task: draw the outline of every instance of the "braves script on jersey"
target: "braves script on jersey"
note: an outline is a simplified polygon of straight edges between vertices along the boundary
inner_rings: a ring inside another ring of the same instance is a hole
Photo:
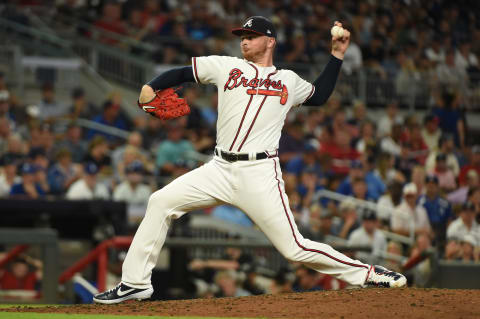
[[[260,152],[277,150],[282,128],[287,114],[292,106],[297,106],[305,102],[314,92],[314,86],[301,78],[291,70],[277,70],[275,66],[261,67],[245,60],[233,57],[223,56],[196,57],[192,59],[195,79],[198,83],[217,85],[218,91],[217,146],[223,150],[239,152]]]

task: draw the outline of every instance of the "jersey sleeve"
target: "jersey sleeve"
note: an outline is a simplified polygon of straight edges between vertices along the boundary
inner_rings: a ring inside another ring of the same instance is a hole
[[[297,73],[291,72],[294,74],[295,78],[295,88],[294,101],[293,106],[299,106],[304,103],[314,94],[315,90],[315,86],[307,81],[306,81],[296,74]]]
[[[212,55],[214,56],[192,57],[192,65],[194,76],[196,82],[202,84],[211,84],[218,85],[219,81],[221,75],[227,67],[228,59],[229,57],[222,56],[218,56]]]

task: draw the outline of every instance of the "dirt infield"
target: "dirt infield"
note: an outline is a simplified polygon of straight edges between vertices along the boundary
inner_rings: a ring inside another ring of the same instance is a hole
[[[147,302],[132,302],[115,305],[80,305],[38,308],[28,308],[24,307],[10,310],[19,312],[70,313],[126,315],[188,316],[226,317],[301,318],[449,318],[480,318],[480,290],[415,289],[363,289],[286,294],[282,295],[269,295],[234,298],[206,299]]]

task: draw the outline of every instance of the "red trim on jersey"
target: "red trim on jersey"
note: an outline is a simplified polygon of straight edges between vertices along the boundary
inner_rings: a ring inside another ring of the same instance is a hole
[[[260,111],[262,107],[268,96],[265,96],[256,113],[254,119],[253,119],[251,124],[242,142],[237,150],[239,152],[243,146],[253,126]]]
[[[277,166],[275,159],[273,159],[274,164],[275,176],[276,181],[277,179],[277,184],[280,195],[284,210],[286,216],[290,226],[296,245],[305,251],[309,251],[318,253],[330,258],[340,263],[355,267],[369,269],[369,266],[365,265],[361,265],[355,264],[349,262],[343,261],[326,253],[326,252],[314,249],[307,248],[300,244],[295,234],[295,232],[291,221],[285,204],[280,186],[280,180],[278,179]]]
[[[250,132],[253,127],[254,124],[259,113],[262,108],[262,107],[268,96],[269,95],[266,95],[263,100],[257,111],[257,112],[244,138],[237,151],[240,151],[244,144],[247,139]],[[270,75],[271,76],[277,73],[277,70],[273,71],[275,72],[270,73],[267,77],[267,79],[270,79]]]
[[[253,95],[251,95],[248,103],[245,110],[238,128],[234,139],[229,149],[229,151],[232,151],[234,145],[237,139],[247,112],[252,101],[253,97]],[[247,64],[251,66],[255,69],[256,73],[254,80],[258,78],[258,70],[253,64],[247,63]]]
[[[196,57],[193,57],[193,63],[194,75],[197,83],[200,83],[198,76],[197,69],[196,61]]]
[[[315,87],[312,83],[312,88],[310,93],[307,98],[306,98],[302,104],[309,100],[313,94],[315,90]]]

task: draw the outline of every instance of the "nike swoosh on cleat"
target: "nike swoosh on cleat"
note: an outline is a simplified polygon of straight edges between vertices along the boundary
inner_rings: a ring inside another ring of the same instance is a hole
[[[135,290],[136,289],[129,289],[124,291],[123,292],[120,288],[117,293],[118,297],[119,295],[120,297],[125,295]]]

